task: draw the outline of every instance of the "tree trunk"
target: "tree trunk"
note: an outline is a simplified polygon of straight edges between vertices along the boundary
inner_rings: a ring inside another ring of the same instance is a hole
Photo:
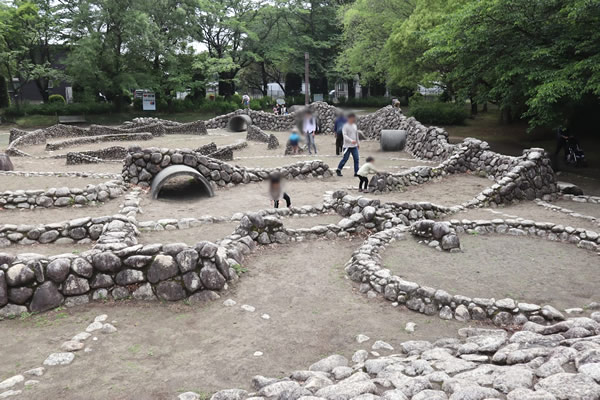
[[[228,97],[232,96],[235,92],[235,84],[233,80],[237,72],[238,71],[225,71],[219,73],[219,79],[218,88],[220,96]]]
[[[488,106],[487,102],[485,102],[482,107],[482,112],[488,112]]]
[[[472,98],[470,99],[471,107],[471,115],[473,116],[477,114],[478,112],[478,107],[477,103],[474,102]]]

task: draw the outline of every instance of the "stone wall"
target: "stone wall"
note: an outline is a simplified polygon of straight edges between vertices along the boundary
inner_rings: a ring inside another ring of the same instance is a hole
[[[114,146],[102,149],[90,151],[76,152],[70,152],[66,154],[66,164],[71,165],[95,163],[122,161],[127,156],[127,148],[120,146]]]
[[[146,133],[135,133],[102,135],[76,138],[46,144],[46,150],[50,151],[62,149],[68,147],[94,143],[116,141],[125,141],[148,140],[152,140],[154,136],[150,133],[144,132]]]
[[[411,168],[398,174],[381,173],[373,177],[369,185],[369,190],[377,193],[395,190],[401,190],[406,186],[422,184],[433,179],[456,173],[474,173],[496,179],[494,183],[464,206],[494,205],[520,200],[532,200],[539,197],[548,200],[556,198],[558,191],[555,174],[552,169],[550,159],[545,156],[543,149],[526,149],[520,157],[507,156],[490,151],[487,143],[476,139],[468,138],[455,148],[451,156],[436,167],[423,166]]]
[[[189,166],[197,170],[208,180],[218,186],[230,186],[242,183],[258,182],[269,178],[270,174],[276,173],[287,179],[304,179],[308,177],[316,177],[320,176],[327,177],[332,175],[328,165],[319,160],[300,162],[284,167],[268,169],[258,168],[245,168],[231,165],[216,159],[208,157],[189,149],[167,149],[149,148],[145,149],[136,146],[129,148],[129,153],[125,159],[122,176],[125,181],[145,187],[150,186],[152,180],[157,173],[168,166],[181,164]]]
[[[0,248],[7,247],[11,245],[23,245],[56,243],[63,244],[88,244],[98,239],[102,232],[104,225],[119,216],[104,216],[95,218],[87,217],[57,223],[36,225],[30,224],[17,225],[13,224],[8,224],[0,225]]]
[[[88,184],[84,189],[63,187],[59,188],[51,188],[47,190],[21,190],[0,192],[0,209],[27,209],[40,208],[65,207],[75,205],[85,205],[92,204],[96,202],[104,202],[122,195],[125,189],[123,182],[119,180],[116,180],[97,185]]]
[[[164,134],[182,134],[205,135],[207,134],[207,130],[205,122],[206,121],[200,120],[187,123],[183,123],[155,118],[136,118],[133,120],[125,123],[120,129],[125,131],[134,132],[148,131],[152,127],[162,127],[158,129]]]

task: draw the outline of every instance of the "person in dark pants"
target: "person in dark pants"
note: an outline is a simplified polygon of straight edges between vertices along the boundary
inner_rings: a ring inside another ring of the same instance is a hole
[[[563,150],[564,158],[565,159],[567,158],[568,148],[568,141],[571,136],[568,129],[563,126],[557,128],[557,145],[554,154],[555,159],[559,154],[561,150]]]
[[[354,174],[356,177],[359,167],[359,136],[357,127],[355,114],[352,113],[348,115],[348,120],[342,130],[344,142],[343,145],[343,157],[336,170],[336,174],[341,177],[342,175],[341,171],[351,155],[352,155],[354,162]]]
[[[344,138],[343,137],[343,127],[346,123],[347,121],[346,117],[342,114],[340,114],[337,118],[334,125],[334,129],[336,136],[336,155],[340,155],[342,153],[343,149]]]
[[[291,205],[291,199],[289,195],[285,193],[282,186],[280,177],[276,176],[272,176],[270,179],[270,183],[269,192],[274,208],[279,208],[279,204],[281,199],[285,200],[288,209]]]

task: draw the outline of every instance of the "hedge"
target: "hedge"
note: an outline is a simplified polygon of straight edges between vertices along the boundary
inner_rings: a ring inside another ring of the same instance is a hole
[[[468,112],[463,105],[459,104],[451,103],[433,102],[422,101],[411,103],[409,114],[422,123],[426,124],[447,125],[462,125],[469,116]]]

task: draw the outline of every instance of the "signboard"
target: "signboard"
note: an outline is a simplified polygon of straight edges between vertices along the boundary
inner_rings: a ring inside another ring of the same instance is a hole
[[[313,97],[313,101],[318,102],[318,101],[322,102],[323,100],[323,94],[314,94]]]
[[[146,111],[155,111],[156,107],[155,94],[150,92],[148,92],[143,94],[142,101],[143,110]]]

